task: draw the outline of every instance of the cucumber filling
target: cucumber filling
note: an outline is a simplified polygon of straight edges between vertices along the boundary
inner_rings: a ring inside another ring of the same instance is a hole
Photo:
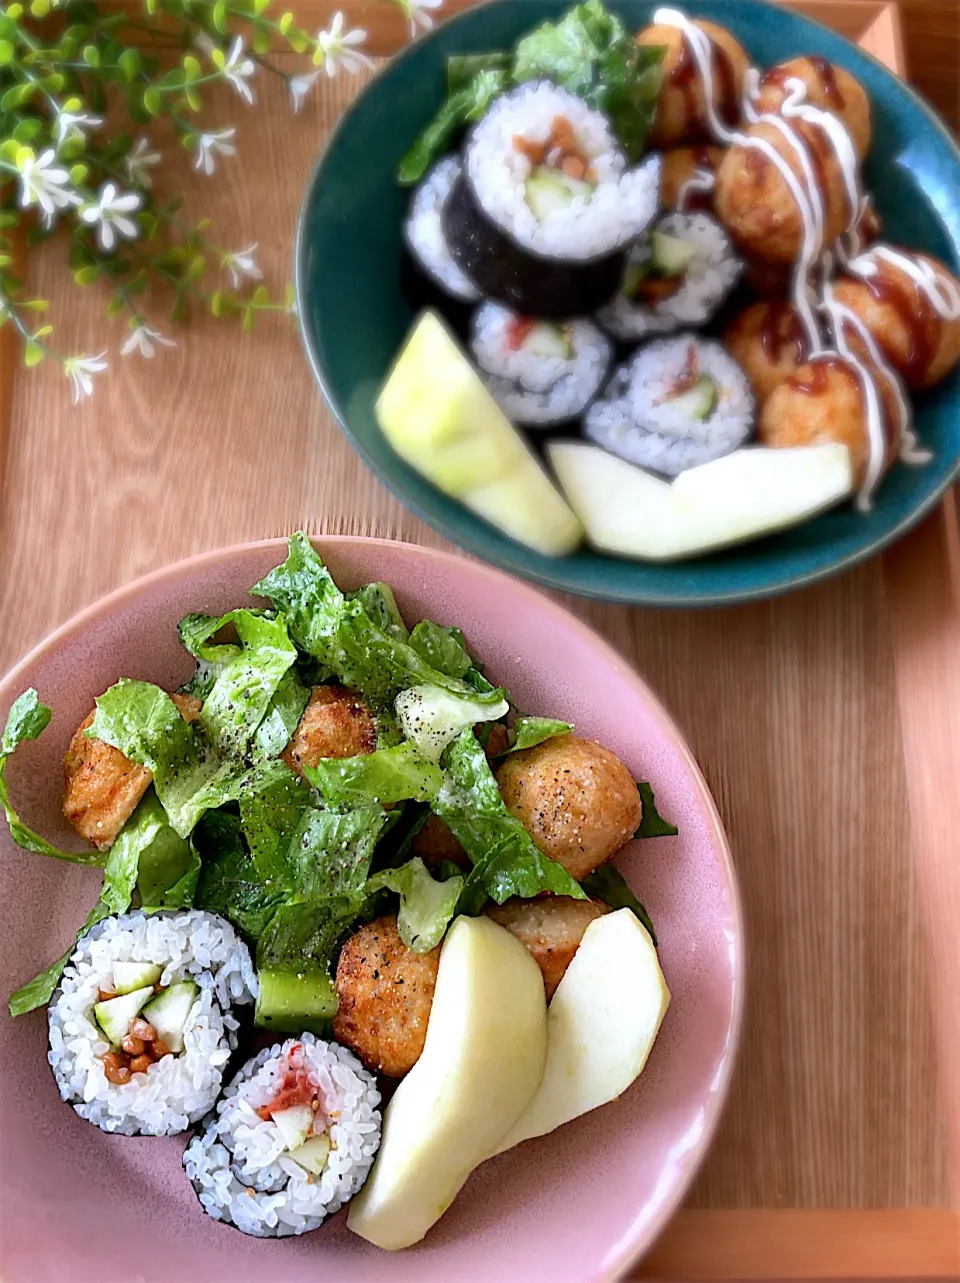
[[[589,159],[582,150],[571,123],[564,115],[554,117],[548,138],[542,142],[515,135],[513,146],[524,155],[533,167],[525,185],[526,204],[541,223],[569,205],[578,197],[587,202],[592,195],[596,176]]]
[[[650,233],[649,244],[639,258],[631,260],[626,270],[622,291],[628,298],[652,305],[675,294],[679,289],[696,254],[696,247],[680,238],[657,231]]]
[[[136,1074],[147,1073],[151,1065],[168,1055],[182,1053],[184,1030],[200,987],[192,979],[161,987],[158,982],[163,968],[152,964],[117,963],[114,969],[112,989],[101,989],[93,1011],[94,1019],[111,1046],[101,1059],[107,1080],[115,1085],[124,1085]],[[125,989],[136,977],[147,982],[131,990]]]

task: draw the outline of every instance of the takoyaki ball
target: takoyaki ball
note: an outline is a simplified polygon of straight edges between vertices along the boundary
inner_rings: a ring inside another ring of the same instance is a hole
[[[549,1002],[573,958],[590,923],[608,912],[610,907],[597,900],[577,900],[563,896],[545,895],[532,899],[511,898],[502,905],[491,904],[484,910],[485,914],[509,931],[521,942],[538,964],[544,979],[546,998]]]
[[[439,868],[444,861],[450,861],[461,867],[469,867],[470,862],[466,852],[446,823],[436,815],[431,813],[413,839],[410,848],[412,855],[420,857],[429,868]]]
[[[679,199],[681,191],[699,169],[715,174],[724,154],[722,148],[710,144],[694,147],[677,147],[666,150],[662,156],[660,197],[662,207],[671,210],[680,208]],[[686,194],[683,207],[684,211],[711,210],[713,201],[712,190],[707,191],[693,190]]]
[[[563,866],[578,881],[611,858],[634,834],[642,817],[642,804],[637,786],[623,762],[611,751],[594,742],[572,735],[557,736],[535,747],[508,755],[498,770],[497,779],[506,808],[521,821],[543,853]]]
[[[708,136],[705,89],[696,61],[681,30],[671,25],[654,24],[643,29],[637,36],[637,44],[644,46],[660,46],[666,50],[662,65],[663,77],[651,140],[653,146],[664,147]],[[750,63],[747,54],[728,30],[711,22],[699,20],[695,23],[711,40],[714,91],[718,116],[732,124],[738,117],[745,75]]]
[[[762,302],[750,306],[731,321],[722,337],[723,345],[740,366],[751,383],[758,405],[762,406],[778,386],[796,372],[804,357],[804,334],[797,311],[787,302]]]
[[[717,173],[714,206],[718,216],[747,255],[779,263],[794,264],[802,253],[805,229],[801,211],[781,167],[759,146],[743,143],[729,147]],[[845,230],[848,220],[847,194],[839,161],[823,131],[796,121],[794,127],[818,158],[817,169],[823,176],[824,244],[829,245]],[[774,149],[805,190],[805,175],[801,156],[774,124],[760,122],[745,130],[746,138],[759,141]]]
[[[831,64],[822,57],[804,57],[791,59],[770,69],[761,77],[758,97],[754,99],[755,108],[762,113],[777,114],[788,93],[788,81],[799,80],[806,86],[807,94],[804,101],[815,107],[830,111],[841,119],[851,137],[858,156],[864,159],[869,149],[872,135],[870,102],[866,92],[853,75],[841,67]]]
[[[760,444],[777,448],[815,445],[838,442],[848,446],[856,486],[863,482],[870,456],[870,438],[866,401],[856,368],[842,357],[832,354],[801,365],[788,379],[773,390],[760,411],[757,435]],[[885,467],[892,463],[899,447],[898,417],[893,393],[884,379],[876,378],[875,384],[883,402],[887,445]]]
[[[952,319],[940,315],[912,278],[901,266],[877,255],[875,275],[868,278],[841,276],[834,286],[835,298],[858,317],[871,334],[889,362],[901,375],[908,387],[916,389],[928,387],[944,378],[960,361],[960,315]],[[942,290],[960,298],[960,281],[941,263],[925,255],[913,254],[913,258],[930,266],[942,279]]]

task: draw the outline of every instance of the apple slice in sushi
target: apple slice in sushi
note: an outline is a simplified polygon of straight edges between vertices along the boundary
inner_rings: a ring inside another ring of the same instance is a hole
[[[549,445],[549,459],[572,506],[585,526],[590,543],[604,551],[645,560],[666,561],[703,553],[772,533],[803,521],[851,496],[854,481],[848,448],[838,443],[779,449],[750,446],[683,472],[669,483],[592,445],[569,442]]]
[[[403,348],[376,403],[376,413],[382,432],[399,455],[432,483],[509,536],[545,555],[560,556],[573,550],[583,539],[581,524],[515,428],[504,415],[437,315],[428,311],[418,319]]]

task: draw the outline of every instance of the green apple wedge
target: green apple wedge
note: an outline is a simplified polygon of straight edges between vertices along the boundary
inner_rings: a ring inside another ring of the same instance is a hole
[[[386,438],[401,457],[436,486],[511,537],[545,555],[560,556],[572,551],[582,542],[583,527],[519,433],[506,418],[438,316],[427,310],[417,319],[376,403],[376,417]]]
[[[630,909],[624,908],[595,920],[589,926],[549,1005],[547,1021],[548,1035],[547,1062],[540,1088],[525,1111],[492,1151],[498,1154],[528,1139],[548,1133],[563,1124],[620,1096],[643,1071],[671,998],[650,936]]]
[[[567,498],[585,526],[589,542],[602,551],[645,560],[666,561],[722,548],[780,530],[808,519],[850,497],[854,482],[848,447],[838,443],[786,448],[749,446],[681,473],[673,482],[667,482],[590,444],[560,441],[548,446],[548,456]]]
[[[385,1111],[381,1146],[365,1186],[349,1205],[348,1228],[383,1249],[400,1249],[418,1242],[449,1207],[473,1169],[488,1156],[534,1098],[543,1075],[547,1049],[547,1019],[542,976],[531,956],[511,934],[488,918],[457,917],[443,945],[424,1050],[413,1069],[404,1077]]]

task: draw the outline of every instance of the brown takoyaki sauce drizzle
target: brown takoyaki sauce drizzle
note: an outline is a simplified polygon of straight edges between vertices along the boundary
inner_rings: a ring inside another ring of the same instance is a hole
[[[805,347],[803,329],[799,319],[793,307],[786,303],[771,303],[766,310],[759,334],[761,347],[764,354],[771,363],[777,363],[782,359],[791,357],[798,365],[804,361]]]
[[[870,294],[879,304],[890,306],[896,313],[908,337],[908,347],[905,359],[897,362],[907,382],[922,381],[929,370],[939,348],[941,321],[923,291],[915,288],[909,280],[881,271],[875,275],[864,278],[863,283]]]
[[[737,120],[739,113],[737,97],[735,72],[730,57],[723,48],[711,39],[711,60],[717,87],[717,112],[730,125]],[[701,82],[699,69],[695,58],[690,49],[688,41],[684,35],[681,45],[680,57],[668,76],[669,82],[684,94],[687,119],[692,122],[698,119],[700,112],[696,94],[696,85]]]
[[[816,397],[826,393],[829,389],[828,371],[834,370],[844,375],[859,388],[859,382],[856,372],[847,359],[837,354],[827,353],[813,359],[809,364],[810,373],[801,376],[799,373],[791,375],[786,381],[787,385],[803,394]]]
[[[820,55],[808,56],[807,60],[818,76],[823,88],[825,103],[836,110],[842,110],[846,104],[839,86],[834,67],[827,59]]]
[[[715,173],[716,168],[715,159],[711,147],[705,144],[701,144],[693,149],[692,159],[695,166],[708,170]]]

